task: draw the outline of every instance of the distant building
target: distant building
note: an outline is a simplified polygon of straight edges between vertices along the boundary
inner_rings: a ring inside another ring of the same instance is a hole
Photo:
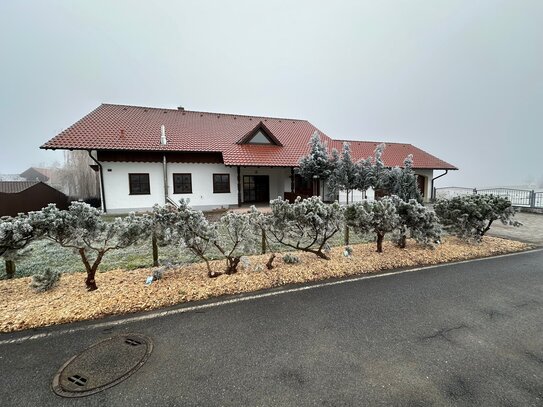
[[[26,212],[39,210],[53,202],[59,209],[67,209],[68,205],[68,197],[60,191],[45,183],[40,181],[0,181],[0,216],[14,216],[21,212],[26,213]]]

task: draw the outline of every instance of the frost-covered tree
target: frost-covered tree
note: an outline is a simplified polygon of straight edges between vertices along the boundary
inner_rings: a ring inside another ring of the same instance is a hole
[[[422,196],[418,187],[417,178],[413,170],[413,155],[409,155],[405,158],[403,167],[395,167],[389,170],[387,178],[386,185],[389,194],[397,196],[407,203],[410,199],[414,199],[420,203],[422,202]]]
[[[393,200],[388,197],[382,199],[377,201],[369,201],[365,200],[361,202],[357,202],[350,205],[346,208],[345,215],[346,224],[351,227],[357,234],[365,235],[372,232],[376,235],[377,247],[377,252],[381,253],[383,250],[383,241],[386,234],[395,230],[399,223],[399,218]]]
[[[522,224],[513,220],[515,213],[514,209],[509,198],[492,195],[468,195],[455,197],[447,200],[438,200],[434,206],[435,211],[441,223],[448,232],[466,240],[470,240],[481,241],[486,233],[490,228],[494,221],[498,220],[507,225],[518,226]]]
[[[85,283],[88,290],[92,291],[97,289],[95,278],[98,268],[105,254],[112,250],[120,249],[128,247],[148,236],[150,221],[147,216],[137,216],[132,213],[125,217],[119,217],[111,222],[105,221],[98,210],[85,203],[73,201],[67,210],[59,210],[53,203],[39,211],[30,213],[29,217],[32,225],[46,238],[64,247],[74,249],[80,256],[87,274]]]
[[[317,179],[321,181],[325,181],[329,178],[331,170],[330,163],[325,143],[321,139],[318,131],[315,131],[311,137],[309,142],[310,150],[308,154],[300,159],[299,164],[298,173],[304,178],[313,182]],[[314,186],[313,194],[316,194],[315,185]],[[324,195],[324,189],[323,191],[323,197]]]
[[[332,161],[333,165],[331,166],[332,170],[329,179],[328,184],[334,195],[342,190],[346,192],[346,203],[348,206],[351,192],[359,186],[359,169],[353,161],[351,157],[350,144],[344,141],[341,156],[338,160],[333,150]],[[348,226],[345,226],[344,231],[344,241],[345,245],[349,245],[349,230]]]
[[[223,273],[211,270],[210,255],[214,248],[226,261],[225,274],[235,274],[241,257],[248,252],[254,249],[255,239],[249,219],[249,214],[230,212],[223,216],[216,225],[207,220],[201,211],[195,210],[189,206],[188,200],[180,200],[179,213],[179,220],[176,225],[177,231],[182,238],[186,247],[206,263],[209,277],[217,277]]]
[[[287,200],[278,199],[271,201],[271,207],[272,213],[269,219],[267,230],[272,239],[281,244],[294,249],[312,253],[323,259],[330,259],[326,252],[329,240],[341,229],[343,218],[343,208],[336,202],[332,204],[325,204],[318,196],[303,200],[298,197],[292,205]]]
[[[389,186],[389,169],[385,165],[382,157],[386,146],[385,144],[379,144],[374,151],[374,158],[370,173],[368,174],[367,181],[375,190],[380,189],[387,190]]]
[[[158,268],[159,264],[158,251],[159,246],[165,246],[165,245],[177,242],[179,238],[176,233],[177,229],[175,225],[179,220],[179,212],[175,206],[170,204],[163,205],[163,206],[157,204],[153,206],[153,210],[150,215],[151,219],[150,226],[151,238],[152,246],[153,266]]]
[[[374,186],[374,169],[371,156],[366,159],[363,159],[356,163],[356,189],[365,192],[369,188]]]
[[[343,145],[343,149],[339,160],[333,150],[332,158],[332,170],[328,180],[329,187],[334,194],[337,194],[341,189],[347,193],[347,204],[349,204],[349,197],[351,192],[355,189],[357,189],[358,183],[358,168],[352,160],[350,148],[350,144],[345,142]]]
[[[267,232],[267,228],[270,223],[271,214],[267,213],[260,212],[255,206],[251,206],[249,213],[249,221],[253,228],[253,234],[256,236],[261,235],[262,254],[266,253],[266,250],[270,251],[270,256],[266,264],[266,268],[269,270],[273,269],[273,262],[276,257],[276,254],[272,244],[270,244],[269,235]]]
[[[397,213],[399,217],[399,222],[395,240],[400,248],[406,248],[406,240],[408,236],[414,239],[419,243],[429,247],[432,247],[440,243],[441,237],[441,228],[436,215],[433,211],[422,205],[414,199],[411,199],[407,202],[396,196],[391,197],[395,205]]]
[[[0,218],[0,256],[5,260],[6,275],[8,279],[14,277],[16,270],[15,261],[20,253],[36,236],[36,232],[32,226],[27,215],[23,214],[20,214],[15,217],[4,217]]]

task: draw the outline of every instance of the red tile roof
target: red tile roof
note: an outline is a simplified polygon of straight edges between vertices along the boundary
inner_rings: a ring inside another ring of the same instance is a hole
[[[297,166],[300,158],[308,152],[308,143],[311,136],[318,129],[306,120],[263,117],[130,106],[103,104],[96,109],[46,143],[40,148],[49,149],[129,150],[150,151],[180,151],[221,152],[225,165],[258,166]],[[409,154],[414,154],[414,168],[455,169],[457,168],[409,144],[392,144],[387,144],[383,158],[387,166],[402,165],[404,158]],[[261,122],[282,145],[237,144],[239,140],[253,130]],[[359,160],[373,154],[374,149],[380,143],[357,141],[350,141],[354,159]],[[343,141],[333,140],[319,131],[322,139],[330,149],[334,147],[341,151]],[[161,125],[166,127],[167,145],[160,144]]]

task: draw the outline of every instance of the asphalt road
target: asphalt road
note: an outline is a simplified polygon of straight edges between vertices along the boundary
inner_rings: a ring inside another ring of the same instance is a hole
[[[362,406],[397,405],[401,406],[452,405],[519,406],[543,405],[543,251],[507,257],[498,258],[352,282],[263,298],[108,328],[94,328],[88,323],[75,326],[90,326],[87,330],[9,344],[0,344],[0,406]],[[103,392],[80,399],[64,399],[52,393],[51,382],[55,373],[66,360],[97,341],[121,332],[140,332],[153,339],[155,347],[147,363],[127,380]],[[0,335],[0,342],[22,335]]]

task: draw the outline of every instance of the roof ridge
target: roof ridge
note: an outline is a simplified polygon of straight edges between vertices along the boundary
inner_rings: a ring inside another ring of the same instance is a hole
[[[350,143],[351,142],[370,143],[381,144],[385,144],[390,145],[388,144],[401,145],[406,145],[415,147],[413,144],[409,143],[394,142],[380,141],[359,140],[352,140],[336,139],[332,139],[333,141],[342,142],[346,142]]]
[[[180,111],[178,108],[165,108],[144,106],[134,105],[118,104],[110,103],[102,103],[101,106],[108,106],[127,107],[145,109],[161,110],[163,111],[165,110],[177,112],[203,114],[238,117],[259,118],[265,119],[284,120],[290,121],[309,122],[305,119],[299,119],[282,117],[262,116],[257,115],[237,114],[217,112],[204,111],[190,110],[185,109]]]

